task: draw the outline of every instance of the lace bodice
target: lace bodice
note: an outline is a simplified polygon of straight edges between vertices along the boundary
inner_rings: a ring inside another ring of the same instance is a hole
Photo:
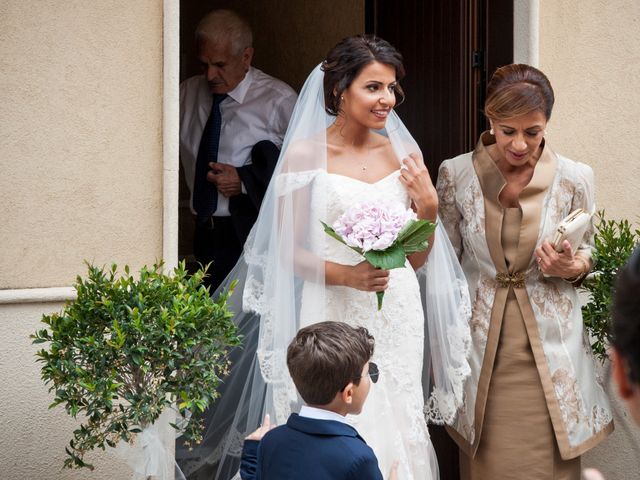
[[[341,286],[332,286],[306,285],[307,297],[324,295],[327,309],[324,315],[331,319],[334,313],[350,323],[365,325],[369,328],[374,328],[370,321],[375,318],[387,327],[406,314],[406,308],[414,307],[416,315],[422,315],[419,288],[414,270],[407,260],[405,267],[391,270],[389,283],[381,312],[376,312],[376,296],[371,292],[364,292]],[[364,201],[379,202],[399,202],[408,208],[411,200],[399,179],[400,170],[396,170],[373,184],[341,175],[322,172],[316,177],[312,207],[315,212],[321,211],[320,217],[326,218],[325,223],[331,225],[353,204]],[[363,261],[363,257],[345,245],[330,237],[324,232],[320,222],[315,220],[311,222],[318,231],[311,236],[312,251],[325,260],[347,265],[354,265]],[[399,322],[394,328],[406,335],[415,335],[410,324]],[[325,320],[318,318],[311,311],[301,317],[302,323],[307,324]],[[392,340],[396,343],[403,341],[400,337],[393,338],[385,335],[376,342],[387,342]]]
[[[410,199],[404,187],[399,180],[400,170],[396,170],[374,183],[369,183],[346,176],[324,172],[320,173],[316,178],[317,192],[323,192],[324,197],[311,199],[314,204],[322,203],[326,213],[325,223],[331,225],[353,204],[365,201],[373,201],[400,202],[406,207],[410,207]],[[327,260],[339,263],[352,265],[361,262],[363,257],[336,241],[323,234],[313,236],[313,242],[312,249],[321,256]]]

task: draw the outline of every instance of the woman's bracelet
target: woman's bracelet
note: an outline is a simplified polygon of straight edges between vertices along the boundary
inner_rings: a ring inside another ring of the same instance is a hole
[[[568,278],[563,278],[564,281],[573,284],[578,282],[584,278],[590,271],[591,268],[588,261],[584,256],[580,255],[573,256],[583,265],[583,271],[574,277]]]

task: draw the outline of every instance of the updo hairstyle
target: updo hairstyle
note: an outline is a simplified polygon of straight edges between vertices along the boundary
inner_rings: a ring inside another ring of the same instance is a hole
[[[390,43],[378,37],[371,35],[356,35],[342,40],[331,49],[321,67],[324,72],[324,87],[325,109],[328,114],[337,116],[340,110],[340,98],[342,94],[351,84],[364,67],[375,61],[393,67],[396,74],[396,80],[400,81],[405,75],[402,56]],[[404,92],[398,83],[395,90],[400,99],[398,105],[404,101]]]
[[[487,96],[484,109],[485,116],[491,120],[505,120],[521,116],[537,110],[541,111],[545,116],[547,121],[550,119],[554,102],[554,92],[546,75],[534,67],[524,64],[510,64],[497,69],[493,75],[487,87]]]

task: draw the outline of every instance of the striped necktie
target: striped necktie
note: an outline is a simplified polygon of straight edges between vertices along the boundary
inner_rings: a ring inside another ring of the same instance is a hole
[[[207,218],[213,215],[217,209],[218,192],[214,184],[206,180],[207,174],[210,169],[208,164],[211,162],[217,162],[222,120],[220,106],[221,102],[229,95],[225,94],[214,94],[212,106],[210,115],[203,131],[198,151],[194,183],[193,202],[193,207],[197,214],[198,218]]]

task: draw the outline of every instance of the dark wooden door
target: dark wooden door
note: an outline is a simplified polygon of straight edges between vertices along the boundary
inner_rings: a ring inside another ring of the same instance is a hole
[[[397,110],[423,151],[427,164],[434,180],[441,161],[472,149],[486,124],[481,110],[487,81],[498,66],[511,63],[513,58],[513,0],[367,0],[365,9],[367,33],[374,33],[392,43],[404,56],[407,75],[402,84],[408,99]]]
[[[473,149],[480,133],[486,129],[486,121],[482,112],[487,84],[496,67],[513,62],[513,0],[367,0],[365,6],[365,21],[367,33],[374,33],[393,44],[404,56],[407,75],[402,84],[406,94],[406,101],[396,109],[421,148],[434,183],[439,166],[442,161]],[[430,434],[437,453],[441,480],[459,479],[458,449],[443,427],[429,426]]]

